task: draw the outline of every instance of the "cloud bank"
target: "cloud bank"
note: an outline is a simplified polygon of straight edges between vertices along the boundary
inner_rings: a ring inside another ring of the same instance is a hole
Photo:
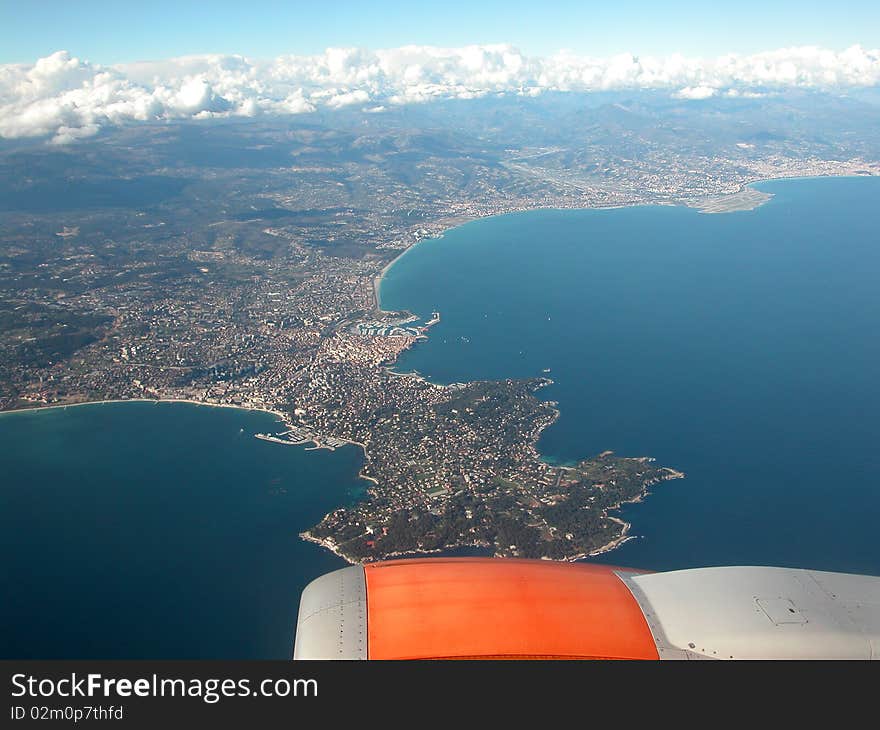
[[[584,57],[565,52],[544,58],[526,56],[509,44],[447,48],[412,46],[376,51],[334,47],[317,56],[281,56],[268,61],[256,61],[239,56],[209,55],[103,67],[59,51],[32,64],[0,64],[0,138],[48,137],[57,144],[93,135],[105,126],[142,121],[308,113],[321,109],[360,108],[368,111],[438,99],[470,99],[492,94],[517,94],[535,96],[546,91],[590,91],[659,88],[687,101],[717,96],[753,96],[763,91],[796,88],[835,89],[880,85],[880,50],[866,50],[857,45],[839,53],[816,47],[796,47],[745,56],[731,54],[708,60],[675,55],[659,58],[623,54],[606,58]]]

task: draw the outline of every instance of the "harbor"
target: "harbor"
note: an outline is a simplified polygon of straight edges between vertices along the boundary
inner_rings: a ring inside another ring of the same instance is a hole
[[[255,438],[265,441],[286,445],[302,445],[314,442],[314,446],[306,450],[323,449],[334,450],[352,442],[337,437],[319,434],[304,426],[292,426],[288,430],[274,434],[268,433],[254,433]]]

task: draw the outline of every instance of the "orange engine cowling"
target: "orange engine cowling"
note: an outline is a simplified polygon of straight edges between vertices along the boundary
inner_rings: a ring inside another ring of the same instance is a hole
[[[446,658],[588,658],[655,659],[659,657],[650,631],[636,600],[610,567],[594,565],[553,563],[545,561],[477,559],[429,559],[367,564],[364,568],[367,596],[368,658],[381,659]]]

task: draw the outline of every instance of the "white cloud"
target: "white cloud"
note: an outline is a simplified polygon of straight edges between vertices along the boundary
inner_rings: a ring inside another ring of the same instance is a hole
[[[332,108],[338,108],[359,103],[363,104],[370,100],[370,96],[368,92],[362,89],[358,89],[350,92],[341,92],[335,93],[324,100],[325,105]]]
[[[680,98],[692,100],[697,100],[706,99],[711,97],[718,93],[718,89],[708,86],[698,86],[694,87],[686,87],[677,92],[675,95]]]
[[[546,91],[588,91],[623,89],[660,89],[684,99],[703,99],[718,95],[750,97],[791,88],[839,88],[880,85],[880,50],[866,50],[857,45],[840,52],[814,47],[788,48],[746,56],[731,54],[708,60],[681,56],[639,57],[628,53],[606,58],[583,57],[564,51],[547,58],[529,57],[508,44],[450,48],[412,46],[376,51],[334,47],[317,56],[282,56],[266,61],[255,61],[239,56],[204,55],[107,67],[89,63],[61,50],[32,64],[0,65],[0,138],[50,136],[55,143],[63,143],[94,134],[104,126],[141,121],[309,113],[321,108],[373,108],[451,98],[470,99],[492,94],[538,95]]]

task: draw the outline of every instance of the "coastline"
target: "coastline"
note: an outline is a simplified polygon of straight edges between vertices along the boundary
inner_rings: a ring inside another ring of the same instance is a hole
[[[350,565],[360,565],[360,563],[339,552],[338,547],[334,542],[327,540],[314,537],[309,531],[303,531],[298,535],[302,540],[316,544],[332,553]]]
[[[564,210],[550,207],[531,207],[513,211],[470,218],[445,228],[440,234],[415,241],[387,263],[372,281],[376,313],[386,313],[381,307],[381,286],[388,271],[408,253],[424,241],[442,238],[448,231],[470,222],[492,218],[517,212],[529,212],[543,210]],[[591,551],[564,558],[559,562],[574,562],[588,559],[614,550],[637,536],[630,534],[632,524],[605,511],[603,517],[620,525],[620,534],[606,543]],[[550,464],[537,448],[542,432],[560,418],[561,412],[554,401],[543,401],[551,410],[552,414],[548,422],[540,427],[530,444],[533,454],[540,460]],[[306,531],[300,534],[300,538],[322,546],[353,565],[362,564],[340,553],[335,542],[317,538]],[[760,179],[743,184],[737,192],[728,195],[737,195],[749,189],[751,185],[778,179],[804,179],[810,177],[863,177],[858,175],[801,176],[793,178],[776,178]],[[419,373],[397,373],[392,370],[394,361],[386,365],[386,370],[395,375],[414,377],[439,387],[446,387],[446,384],[435,383]],[[609,509],[615,511],[627,504],[640,503],[648,494],[648,487],[653,485],[645,485],[643,491],[632,499],[626,500]],[[639,206],[645,204],[638,204],[575,208],[571,210],[608,210]],[[684,472],[670,469],[669,474],[663,481],[685,477]],[[406,555],[428,555],[444,551],[439,550],[411,551]],[[553,383],[552,379],[545,377],[536,390]],[[773,194],[765,194],[764,199],[755,207],[759,207],[773,198]],[[680,202],[672,204],[681,207],[693,207]],[[481,547],[468,544],[451,547]],[[377,480],[361,475],[377,484]],[[555,465],[561,468],[570,468],[562,465]]]
[[[260,412],[269,414],[278,418],[280,423],[287,427],[292,426],[288,415],[282,412],[265,408],[252,407],[241,405],[221,404],[178,398],[133,398],[129,399],[110,399],[78,402],[67,404],[56,404],[0,411],[0,417],[13,414],[30,413],[85,406],[96,406],[104,404],[131,403],[178,403],[217,408],[226,408],[250,412]],[[376,485],[380,484],[377,479],[363,472],[369,462],[368,452],[364,444],[352,440],[333,436],[346,444],[360,447],[364,457],[364,464],[355,477]],[[298,444],[291,443],[290,445],[302,447],[306,451],[326,448],[332,451],[334,447],[325,446],[318,441],[314,440]],[[323,544],[320,540],[304,537],[302,532],[302,537],[311,541]],[[308,443],[314,443],[314,447],[307,447]],[[330,550],[338,555],[335,550]]]
[[[733,193],[719,193],[696,198],[689,202],[681,198],[666,202],[639,202],[600,206],[579,206],[568,208],[562,208],[542,205],[517,207],[501,212],[484,215],[460,216],[450,216],[450,225],[445,225],[438,233],[416,240],[404,248],[377,273],[373,280],[373,289],[375,309],[378,314],[388,313],[381,309],[380,291],[383,280],[390,269],[409,252],[426,241],[441,239],[451,230],[472,222],[519,213],[542,211],[581,210],[585,211],[612,210],[635,207],[668,206],[689,208],[703,214],[723,214],[757,209],[770,201],[774,195],[768,193],[766,198],[753,207],[706,213],[700,207],[713,199],[740,195],[750,189],[755,190],[752,186],[777,181],[831,178],[856,178],[880,176],[880,169],[867,174],[848,173],[836,174],[832,173],[822,174],[786,175],[775,177],[758,177],[743,183]],[[448,220],[442,217],[438,222]]]
[[[269,408],[208,402],[181,398],[131,398],[127,399],[106,399],[44,405],[1,411],[0,416],[18,413],[30,413],[76,407],[126,403],[180,403],[205,407],[234,409],[249,412],[262,412],[275,416],[280,424],[288,428],[294,426],[288,414]],[[621,526],[621,532],[607,543],[589,552],[562,558],[559,562],[573,562],[609,552],[635,537],[629,534],[632,525],[619,518],[607,515],[607,509],[603,516]],[[298,534],[301,539],[319,545],[351,565],[359,565],[363,562],[354,560],[342,553],[334,541],[315,537],[307,530]],[[537,447],[542,432],[559,418],[561,413],[553,401],[543,401],[551,411],[549,419],[538,430],[530,442],[530,448],[536,457],[544,460]],[[364,463],[356,477],[378,486],[379,480],[364,473],[370,461],[366,444],[341,437],[333,436],[337,440],[360,447],[364,457]],[[447,549],[484,547],[476,544],[458,544],[441,549],[412,551],[405,553],[392,553],[385,557],[392,559],[399,555],[430,555],[443,552]],[[300,446],[306,451],[324,448],[335,449],[323,444],[317,438],[301,444],[289,444]],[[619,509],[623,504],[639,502],[647,495],[647,484],[644,491],[632,499],[617,505],[611,509]],[[552,378],[542,377],[534,392],[552,383]],[[678,478],[684,474],[672,471],[670,478]],[[429,382],[420,374],[405,374]],[[440,384],[430,383],[436,387],[448,387]],[[305,445],[309,443],[315,444],[310,448]]]
[[[377,275],[373,279],[373,289],[375,309],[379,313],[383,313],[380,301],[380,291],[383,278],[392,267],[397,262],[417,245],[422,241],[417,241],[403,250],[383,267]]]
[[[579,562],[612,551],[627,542],[636,539],[636,535],[630,535],[631,524],[617,517],[605,515],[607,519],[621,525],[621,533],[603,545],[589,552],[558,559],[557,562]],[[480,549],[486,546],[470,543],[460,543],[442,548],[423,550],[413,550],[405,552],[392,552],[384,556],[381,560],[404,558],[409,557],[416,559],[420,556],[428,556],[452,550],[467,548]],[[318,545],[332,553],[350,565],[362,565],[373,561],[357,561],[339,551],[338,545],[332,540],[317,538],[308,531],[304,531],[298,534],[302,540]],[[620,504],[616,509],[624,504],[641,501],[641,497]],[[549,557],[540,559],[551,560]]]
[[[23,408],[18,408],[0,411],[0,417],[11,414],[53,410],[54,409],[64,409],[76,407],[118,403],[184,403],[201,406],[221,408],[228,408],[246,411],[263,412],[271,414],[286,422],[287,417],[284,413],[266,408],[251,407],[242,405],[216,403],[178,398],[132,398],[128,399],[112,399],[90,400],[67,403],[49,404]]]
[[[423,556],[435,555],[452,551],[472,548],[477,550],[486,546],[470,544],[456,544],[442,548],[422,550],[415,550],[403,552],[395,551],[387,554],[383,559],[417,559]],[[350,565],[362,565],[377,561],[356,561],[338,551],[338,547],[332,540],[316,538],[307,530],[298,535],[302,540],[316,544],[328,550],[346,562]]]
[[[290,416],[280,411],[269,408],[208,402],[182,398],[130,398],[91,400],[68,403],[45,404],[0,411],[0,416],[5,414],[111,403],[143,402],[148,403],[174,402],[221,408],[234,408],[245,411],[258,411],[271,414],[279,419],[284,425],[290,425]],[[564,560],[577,560],[609,552],[635,537],[629,534],[632,525],[618,518],[604,515],[609,519],[621,524],[621,533],[606,544],[585,555],[571,557]],[[381,284],[388,271],[416,245],[430,239],[424,238],[414,242],[389,261],[373,279],[373,287],[376,309],[381,312],[380,297]],[[836,175],[832,174],[817,175],[813,174],[773,178],[761,178],[745,183],[740,187],[740,191],[761,183],[789,180],[817,179],[828,177],[876,177],[876,174],[867,175],[849,174]],[[544,210],[563,210],[558,208],[540,206],[524,208],[490,215],[461,219],[440,233],[429,238],[441,238],[448,231],[470,222],[514,213]],[[364,466],[358,473],[357,477],[378,485],[378,480],[363,473],[369,462],[367,448],[361,443],[339,438],[340,441],[360,446],[364,454]],[[304,532],[300,534],[302,538],[321,545],[345,560],[351,562],[330,545]],[[549,423],[541,427],[533,442],[533,450],[542,458],[536,447],[541,434],[559,416],[559,410],[554,408],[555,416]],[[646,205],[662,205],[658,203],[635,203],[610,207],[614,208],[635,207]],[[623,504],[641,501],[647,492],[612,509],[618,509]],[[582,207],[571,210],[601,210],[609,207]],[[422,375],[406,374],[429,382]],[[315,441],[315,448],[328,448]],[[692,207],[682,203],[675,203],[683,207]],[[447,387],[433,382],[434,386]],[[387,367],[393,367],[393,361]]]

